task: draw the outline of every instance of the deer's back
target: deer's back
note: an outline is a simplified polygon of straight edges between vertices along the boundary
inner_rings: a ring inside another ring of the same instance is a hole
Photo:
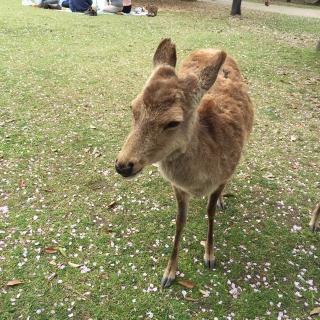
[[[200,121],[209,134],[215,130],[215,133],[218,134],[217,129],[222,135],[225,127],[229,136],[230,134],[236,138],[244,141],[251,132],[253,123],[253,115],[254,109],[248,94],[246,85],[238,67],[233,58],[228,55],[221,69],[218,77],[214,84],[204,96],[201,101],[198,110]],[[201,68],[206,65],[219,51],[212,49],[202,49],[192,53],[185,59],[181,65],[179,72],[182,77],[190,73],[198,73]]]
[[[234,60],[230,57],[227,57],[225,62],[215,83],[201,101],[198,111],[201,134],[208,140],[208,144],[212,139],[217,148],[221,148],[221,152],[230,157],[237,163],[241,155],[242,148],[252,129],[254,108],[247,91],[247,87]]]
[[[199,123],[198,128],[199,146],[198,155],[202,173],[208,175],[212,174],[212,179],[218,182],[226,182],[232,175],[241,157],[243,147],[252,129],[254,109],[247,91],[247,87],[235,62],[232,58],[228,56],[215,83],[203,97],[197,109]],[[202,50],[201,54],[205,53],[214,54],[215,50]]]

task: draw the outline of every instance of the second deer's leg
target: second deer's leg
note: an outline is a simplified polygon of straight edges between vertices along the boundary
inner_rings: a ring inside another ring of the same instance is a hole
[[[174,241],[173,250],[169,261],[166,269],[163,275],[161,282],[161,287],[169,287],[174,279],[176,274],[177,266],[177,261],[179,244],[184,225],[185,225],[189,195],[183,191],[173,186],[177,202],[176,228],[175,238]]]
[[[213,269],[215,260],[213,246],[213,225],[216,208],[217,202],[223,189],[224,189],[224,185],[220,185],[218,189],[213,193],[211,195],[209,198],[207,207],[208,223],[208,227],[207,238],[205,246],[204,262],[206,267],[210,269]]]
[[[320,230],[320,203],[318,203],[312,214],[312,216],[309,224],[310,226],[310,228],[313,232],[318,231]]]

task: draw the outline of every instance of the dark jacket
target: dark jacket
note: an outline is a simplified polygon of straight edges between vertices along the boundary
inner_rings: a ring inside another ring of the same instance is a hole
[[[89,6],[90,8],[92,4],[92,0],[69,0],[69,5],[72,12],[83,12],[87,10],[88,10]]]
[[[69,0],[63,0],[61,6],[67,8],[69,8]]]

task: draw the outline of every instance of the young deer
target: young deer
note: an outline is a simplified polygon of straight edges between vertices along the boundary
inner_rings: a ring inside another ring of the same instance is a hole
[[[316,231],[320,231],[320,201],[316,206],[312,214],[311,219],[309,224],[311,231],[315,232]]]
[[[161,282],[162,287],[168,287],[175,277],[177,265],[178,246],[186,219],[189,195],[202,196],[206,194],[209,198],[207,209],[208,227],[204,258],[205,266],[212,270],[214,263],[213,238],[213,224],[217,201],[240,159],[244,144],[251,130],[253,121],[253,106],[248,95],[245,83],[234,60],[223,51],[210,49],[195,51],[184,60],[178,72],[175,70],[176,60],[176,49],[170,39],[164,39],[159,45],[153,57],[154,68],[151,75],[142,91],[132,102],[132,128],[118,156],[115,166],[117,172],[125,177],[131,177],[140,172],[146,165],[158,163],[161,174],[172,183],[177,202],[176,230],[172,254]]]

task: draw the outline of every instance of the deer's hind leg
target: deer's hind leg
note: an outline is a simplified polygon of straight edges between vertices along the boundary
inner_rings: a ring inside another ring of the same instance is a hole
[[[224,211],[226,208],[225,202],[223,196],[223,190],[222,190],[219,197],[217,201],[217,208],[220,210]]]
[[[318,203],[312,214],[312,216],[309,224],[311,231],[315,232],[316,231],[320,231],[320,203]]]
[[[208,226],[207,239],[205,245],[204,263],[207,268],[212,269],[214,268],[214,264],[215,260],[213,246],[213,227],[214,219],[217,203],[218,200],[224,188],[225,184],[221,184],[218,188],[209,198],[207,208],[208,222]]]
[[[175,194],[177,202],[176,228],[175,238],[174,241],[173,250],[166,269],[163,275],[161,282],[161,286],[166,288],[170,286],[175,277],[176,272],[177,268],[177,261],[179,244],[184,226],[186,222],[187,208],[188,207],[189,195],[185,192],[180,189],[173,187]]]

